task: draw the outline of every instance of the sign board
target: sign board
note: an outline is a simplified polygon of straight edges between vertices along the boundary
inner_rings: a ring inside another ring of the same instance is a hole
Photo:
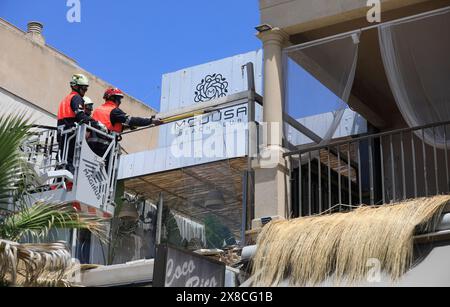
[[[215,162],[227,159],[243,157],[247,156],[247,130],[245,125],[248,121],[248,104],[243,100],[243,104],[225,108],[198,118],[190,118],[159,127],[159,139],[158,148],[145,152],[122,156],[120,164],[119,179],[132,178],[187,167]],[[162,81],[161,113],[172,112],[185,107],[247,91],[248,87],[244,65],[250,62],[254,63],[256,93],[262,94],[263,81],[262,77],[263,57],[263,50],[259,50],[192,67],[164,75]],[[256,121],[262,121],[262,107],[256,105]]]
[[[75,167],[73,191],[76,202],[80,203],[81,207],[86,206],[90,214],[105,214],[114,215],[114,206],[112,203],[112,195],[115,180],[114,175],[116,170],[117,160],[116,142],[112,140],[109,148],[105,154],[105,159],[94,153],[87,141],[86,135],[90,133],[89,126],[83,125],[78,128],[76,135],[76,142],[74,164]],[[108,162],[108,166],[104,165]]]
[[[225,264],[213,260],[202,256],[165,245],[161,245],[157,247],[157,252],[155,264],[153,287],[174,287],[203,288],[224,287],[225,281],[225,272],[226,268]]]
[[[254,63],[256,92],[262,96],[263,80],[262,76],[263,60],[263,50],[255,51],[191,67],[163,75],[162,80],[162,93],[160,111],[164,113],[178,110],[184,107],[246,91],[248,88],[246,75],[243,73],[242,66],[250,62]]]
[[[262,95],[262,73],[263,59],[262,50],[251,52],[200,65],[164,75],[162,81],[161,113],[169,112],[178,110],[185,107],[239,93],[248,90],[247,78],[242,67],[251,61],[254,65],[256,92]],[[202,119],[202,129],[208,129],[207,127],[219,122],[224,125],[239,122],[247,122],[247,113],[242,111],[247,105],[242,105],[223,110],[217,114],[208,115]],[[179,138],[180,134],[194,131],[191,126],[184,123],[189,122],[193,122],[194,118],[174,123],[160,127],[159,144],[159,148],[170,148],[173,143]],[[243,156],[242,151],[236,148],[231,155],[225,155],[221,157],[217,157],[217,160]],[[224,133],[216,133],[217,142],[222,138]],[[203,143],[209,138],[209,134],[204,134],[202,139]],[[200,161],[206,163],[211,161]],[[197,139],[191,141],[201,141]]]
[[[103,207],[107,204],[109,193],[109,176],[104,166],[103,167],[104,161],[91,150],[84,137],[82,140],[82,145],[80,151],[78,166],[76,170],[77,172],[75,177],[76,181],[74,190],[76,194],[75,199],[79,202],[91,207],[106,211],[107,208]]]

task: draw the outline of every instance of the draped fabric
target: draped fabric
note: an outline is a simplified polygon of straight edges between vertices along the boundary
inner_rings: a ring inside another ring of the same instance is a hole
[[[347,103],[351,94],[358,59],[359,41],[359,31],[350,34],[310,45],[306,44],[288,48],[285,52],[285,113],[298,120],[318,114],[333,113],[333,122],[323,121],[326,126],[315,132],[313,127],[307,127],[317,134],[323,139],[323,143],[329,142],[333,137],[341,122],[345,112],[348,107]],[[290,141],[296,140],[295,135]]]
[[[446,121],[450,121],[450,8],[441,11],[407,20],[390,23],[383,25],[379,28],[379,37],[382,55],[387,76],[398,107],[405,120],[410,127],[414,127]],[[450,133],[442,128],[424,130],[426,134],[418,133],[417,137],[424,138],[425,142],[431,145],[435,145],[440,148],[445,148],[445,143],[449,141]]]
[[[197,239],[204,243],[206,246],[206,240],[205,227],[206,226],[185,217],[175,214],[174,217],[175,219],[182,238],[189,242],[193,239]]]

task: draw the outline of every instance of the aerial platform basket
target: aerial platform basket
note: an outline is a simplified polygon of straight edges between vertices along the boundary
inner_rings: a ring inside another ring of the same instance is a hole
[[[56,203],[72,203],[76,209],[92,214],[104,217],[113,217],[115,208],[114,201],[117,176],[119,149],[117,134],[109,134],[94,128],[89,125],[83,124],[66,130],[40,126],[33,128],[34,135],[24,145],[22,149],[27,154],[28,162],[36,171],[40,186],[38,190],[31,191],[27,198],[27,202],[31,204],[41,201]],[[94,153],[87,140],[94,136],[103,140],[105,144],[109,144],[105,153],[102,157]],[[73,146],[73,172],[68,170],[71,152]]]

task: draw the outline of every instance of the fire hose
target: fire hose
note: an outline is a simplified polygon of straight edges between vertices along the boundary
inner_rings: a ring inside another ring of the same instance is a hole
[[[162,121],[163,125],[168,124],[186,119],[203,115],[213,112],[215,110],[210,109],[209,110],[205,110],[193,112],[186,113],[174,116],[159,119]],[[120,135],[125,135],[150,129],[155,127],[155,125],[151,125],[149,126],[124,132]],[[154,119],[158,117],[155,115],[151,118]]]

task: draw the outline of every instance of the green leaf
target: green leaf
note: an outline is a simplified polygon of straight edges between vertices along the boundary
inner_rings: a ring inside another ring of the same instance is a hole
[[[0,228],[0,237],[12,241],[18,241],[26,236],[30,236],[36,238],[43,238],[48,235],[49,231],[53,229],[85,229],[90,231],[99,238],[103,242],[107,242],[106,231],[106,226],[107,220],[93,216],[77,212],[70,204],[54,204],[38,203],[31,207],[20,211],[6,218]]]

